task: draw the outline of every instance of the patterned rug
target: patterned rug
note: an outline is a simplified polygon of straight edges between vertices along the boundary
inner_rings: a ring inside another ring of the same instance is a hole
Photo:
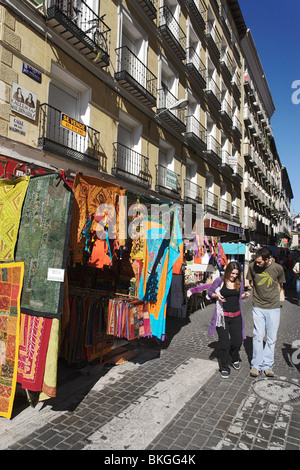
[[[22,213],[18,241],[16,249],[16,261],[24,261],[24,283],[21,301],[21,311],[28,314],[40,316],[47,318],[60,318],[63,306],[64,278],[64,271],[66,267],[73,196],[69,188],[65,185],[61,176],[56,174],[46,174],[31,178],[29,183]],[[48,277],[50,273],[55,275],[52,279]],[[61,281],[57,276],[61,274]]]
[[[19,227],[23,203],[29,181],[29,177],[21,177],[13,180],[6,179],[0,180],[0,261],[10,262],[14,260],[14,253]]]
[[[20,312],[20,298],[23,281],[24,267],[24,263],[7,263],[5,264],[0,264],[0,416],[10,419],[14,400],[17,377],[18,354],[19,342]]]

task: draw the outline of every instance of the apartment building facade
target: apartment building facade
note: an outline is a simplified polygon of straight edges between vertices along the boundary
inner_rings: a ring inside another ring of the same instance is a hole
[[[269,122],[274,109],[270,92],[265,83],[263,93],[256,75],[261,72],[253,64],[252,56],[256,57],[255,46],[251,42],[237,0],[23,0],[8,0],[0,5],[1,98],[0,125],[1,144],[0,153],[3,162],[10,158],[26,164],[28,172],[30,164],[46,168],[70,169],[114,182],[137,194],[144,195],[155,200],[202,207],[205,234],[220,236],[225,242],[260,232],[263,242],[274,236],[278,226],[280,205],[278,189],[278,176],[281,172],[280,160],[271,147],[275,146]],[[23,103],[17,100],[20,93],[26,96]]]

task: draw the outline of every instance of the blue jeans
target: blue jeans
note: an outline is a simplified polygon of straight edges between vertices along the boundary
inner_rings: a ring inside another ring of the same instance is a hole
[[[252,310],[254,323],[253,336],[253,354],[251,364],[251,366],[259,370],[272,369],[274,362],[274,358],[275,346],[280,319],[280,308],[272,309],[262,309],[254,306]],[[266,343],[264,348],[263,340],[265,336],[266,333]]]
[[[298,301],[300,301],[300,279],[296,279],[296,290],[298,298]]]

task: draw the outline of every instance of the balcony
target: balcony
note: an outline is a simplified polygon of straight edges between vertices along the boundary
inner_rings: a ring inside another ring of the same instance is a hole
[[[115,79],[132,95],[148,107],[152,107],[156,105],[157,83],[157,79],[135,54],[131,52],[129,48],[125,46],[117,49],[117,71],[115,74]]]
[[[149,171],[149,158],[144,156],[120,143],[113,143],[113,159],[112,174],[119,177],[140,185],[147,188],[151,186],[151,175]]]
[[[212,21],[208,21],[207,24],[207,30],[206,34],[207,42],[209,48],[212,53],[212,57],[213,57],[219,61],[220,57],[221,45],[221,37],[217,29]]]
[[[227,150],[223,149],[221,151],[222,164],[221,165],[224,172],[225,173],[229,176],[231,176],[233,172],[233,170],[229,163],[230,161],[230,156]]]
[[[192,115],[187,116],[187,120],[186,131],[185,136],[188,142],[188,144],[196,150],[201,152],[205,151],[207,147],[206,142],[206,130],[204,126]]]
[[[186,66],[190,74],[198,85],[199,85],[202,90],[206,87],[206,69],[205,65],[196,52],[193,47],[191,47],[187,49],[187,62]]]
[[[235,136],[238,140],[241,139],[242,135],[242,127],[241,123],[236,115],[234,115],[232,119],[232,130]]]
[[[174,17],[171,11],[167,6],[162,6],[159,11],[159,30],[162,34],[168,44],[178,58],[182,60],[186,58],[186,36],[179,24]]]
[[[80,9],[77,8],[79,2],[72,0],[49,0],[50,5],[47,10],[47,25],[52,27],[51,28],[89,60],[101,67],[109,66],[109,44],[110,28],[104,23],[103,18],[98,16],[87,4],[84,0],[80,1]]]
[[[212,159],[215,163],[220,164],[221,164],[222,160],[221,159],[221,147],[220,145],[214,137],[208,134],[207,139],[207,148],[206,152],[205,152],[208,158]]]
[[[231,83],[233,92],[238,99],[240,99],[241,95],[241,77],[239,73],[237,72],[235,72],[232,79]]]
[[[225,99],[223,99],[221,103],[221,109],[220,113],[223,119],[223,124],[228,127],[226,128],[231,128],[232,124],[232,109],[227,100]]]
[[[167,195],[171,197],[175,197],[177,199],[181,199],[181,191],[180,176],[173,171],[163,165],[159,164],[156,167],[156,183],[155,190],[159,192]]]
[[[187,4],[189,7],[192,14],[191,17],[195,19],[195,23],[200,26],[201,30],[204,31],[206,26],[207,12],[207,8],[203,1],[204,0],[197,0],[197,2],[194,0],[187,0]]]
[[[100,152],[100,133],[94,129],[77,121],[71,117],[67,116],[59,110],[45,103],[40,105],[39,118],[39,128],[38,147],[42,149],[50,151],[63,157],[92,168],[102,171],[106,171],[106,160]]]
[[[143,9],[147,16],[152,20],[154,20],[157,16],[157,10],[156,8],[157,0],[138,0],[138,2]]]
[[[213,106],[216,111],[220,111],[221,107],[221,91],[214,79],[210,76],[207,77],[206,95],[209,100],[209,103]]]
[[[233,177],[235,177],[237,181],[242,182],[243,180],[243,170],[242,166],[238,163],[230,164],[233,170]]]
[[[230,201],[228,201],[222,198],[220,198],[219,204],[220,202],[219,212],[220,216],[227,217],[225,218],[230,218],[231,214],[231,205]]]
[[[186,128],[185,117],[185,109],[172,110],[168,109],[177,102],[178,98],[173,95],[167,88],[162,88],[158,90],[158,99],[157,116],[159,113],[159,118],[170,126],[174,130],[179,133],[185,132]]]
[[[232,204],[231,207],[231,219],[236,222],[240,222],[240,207],[234,204]]]
[[[211,212],[215,214],[218,214],[218,203],[219,199],[217,195],[216,195],[212,192],[208,190],[205,190],[205,210],[209,212]]]
[[[223,26],[223,30],[224,30],[228,40],[231,41],[231,26],[227,16],[227,13],[223,5],[221,7],[221,21]]]
[[[186,202],[197,203],[201,204],[203,200],[203,191],[202,187],[191,181],[187,179],[184,182],[184,201]]]
[[[222,75],[225,81],[231,86],[232,76],[232,67],[233,61],[229,54],[224,50],[222,50],[221,53],[220,66],[221,64]]]

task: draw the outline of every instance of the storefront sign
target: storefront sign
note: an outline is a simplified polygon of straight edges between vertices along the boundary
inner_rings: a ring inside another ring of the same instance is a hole
[[[215,228],[220,230],[227,231],[228,227],[228,225],[226,223],[212,219],[211,220],[211,225],[210,223],[211,228]]]
[[[10,122],[9,129],[14,132],[18,133],[21,135],[25,136],[26,134],[26,123],[22,120],[16,117],[12,116],[10,116]]]
[[[240,227],[231,225],[229,223],[228,227],[228,231],[231,232],[242,234],[244,233],[244,229]]]
[[[38,71],[29,65],[24,63],[22,65],[22,72],[31,78],[39,83],[41,83],[41,76],[42,76],[41,72]]]
[[[23,87],[18,84],[13,82],[12,87],[11,110],[17,113],[25,116],[30,119],[35,121],[36,117],[36,108],[37,98],[36,94],[35,94]]]
[[[61,126],[66,128],[74,132],[83,136],[84,138],[86,135],[86,126],[65,114],[61,112]]]
[[[173,190],[177,190],[177,176],[173,171],[166,169],[166,187]]]

